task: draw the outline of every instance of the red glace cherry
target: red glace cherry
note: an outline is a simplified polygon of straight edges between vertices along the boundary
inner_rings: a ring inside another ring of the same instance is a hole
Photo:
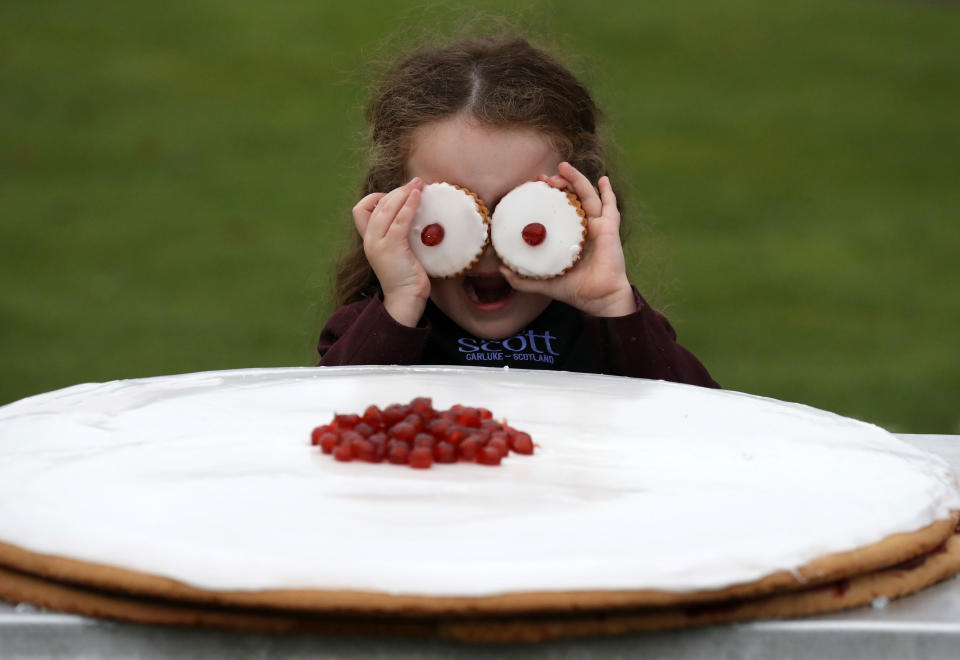
[[[486,445],[486,448],[496,450],[501,457],[507,456],[509,450],[508,439],[505,433],[493,433]]]
[[[424,425],[423,420],[419,414],[415,413],[410,413],[405,417],[403,421],[412,425],[417,433],[420,433],[423,429]]]
[[[319,426],[313,429],[311,436],[311,443],[316,446],[320,444],[320,440],[323,435],[332,431],[335,428],[327,424],[322,426]]]
[[[410,451],[409,445],[399,441],[390,441],[387,446],[386,458],[390,463],[399,464],[408,464],[409,461]]]
[[[519,454],[524,454],[528,455],[533,454],[534,448],[532,440],[530,435],[526,433],[517,431],[510,436],[510,449]]]
[[[481,449],[476,459],[478,464],[487,465],[499,465],[501,462],[502,456],[496,448],[488,446]]]
[[[449,443],[441,441],[433,447],[433,454],[434,460],[438,463],[453,463],[457,462],[457,450],[455,446]]]
[[[352,461],[354,456],[351,443],[346,442],[342,442],[333,451],[334,458],[339,461]]]
[[[457,426],[451,426],[444,438],[447,442],[456,445],[463,441],[469,434],[469,429]]]
[[[333,432],[326,432],[320,436],[318,444],[320,447],[322,452],[326,454],[332,454],[339,441],[339,437]]]
[[[379,425],[382,421],[382,413],[376,405],[372,405],[367,408],[362,417],[363,422],[375,427]]]
[[[358,433],[364,437],[368,437],[372,435],[376,432],[376,428],[373,426],[365,422],[361,422],[352,428],[354,431]]]
[[[526,243],[531,246],[536,246],[540,244],[545,240],[546,234],[546,229],[544,225],[538,222],[534,222],[526,225],[521,232],[521,236]]]
[[[360,422],[360,416],[355,414],[335,414],[332,426],[337,428],[350,429],[354,428],[355,425]]]
[[[423,420],[429,420],[433,418],[436,413],[433,407],[431,397],[417,397],[411,401],[410,406],[412,412],[418,414]]]
[[[456,446],[459,459],[465,461],[472,461],[476,459],[479,452],[483,446],[477,438],[469,437]]]
[[[411,467],[422,469],[429,468],[434,462],[432,450],[427,447],[415,447],[410,453],[409,463]]]
[[[482,421],[480,411],[476,409],[469,408],[465,408],[458,413],[457,422],[458,425],[473,428],[480,428]]]
[[[411,422],[401,421],[390,427],[388,434],[391,438],[411,443],[417,433],[415,426]]]
[[[454,424],[451,420],[442,418],[434,418],[426,425],[426,431],[432,434],[435,438],[440,439],[445,438],[448,432],[454,425]]]
[[[374,445],[368,440],[362,437],[356,439],[350,444],[355,458],[364,461],[371,462],[375,462],[376,458],[375,454],[376,454]]]
[[[443,226],[437,223],[433,223],[426,226],[421,232],[421,241],[425,246],[432,247],[440,244],[444,237],[445,232]]]

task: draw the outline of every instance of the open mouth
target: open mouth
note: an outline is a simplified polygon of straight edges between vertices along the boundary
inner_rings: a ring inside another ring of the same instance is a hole
[[[470,301],[482,305],[489,305],[504,302],[510,298],[515,291],[503,276],[498,273],[482,274],[467,275],[464,279],[464,287]]]

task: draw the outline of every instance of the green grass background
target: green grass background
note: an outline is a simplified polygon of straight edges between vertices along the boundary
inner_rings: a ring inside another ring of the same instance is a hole
[[[606,110],[619,190],[629,199],[628,216],[639,225],[631,244],[633,278],[720,382],[728,388],[810,404],[905,432],[960,433],[960,48],[960,6],[952,3],[839,1],[621,2],[480,2],[486,17],[455,3],[168,0],[164,2],[8,1],[0,5],[0,403],[74,383],[212,369],[313,364],[315,338],[328,313],[332,262],[346,239],[362,166],[362,105],[377,67],[411,39],[448,32],[468,19],[483,27],[501,15],[555,51],[587,81]]]

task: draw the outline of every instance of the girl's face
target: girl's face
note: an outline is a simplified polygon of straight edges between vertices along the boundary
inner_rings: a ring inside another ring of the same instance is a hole
[[[478,195],[492,213],[496,205],[504,195],[524,182],[536,180],[541,174],[554,175],[561,159],[549,138],[533,129],[489,127],[460,115],[421,126],[413,132],[407,167],[408,177],[419,176],[427,183],[444,181],[464,186]],[[499,272],[501,262],[489,244],[481,258],[466,275],[447,279],[431,279],[431,299],[447,316],[478,338],[501,339],[513,335],[538,316],[550,304],[550,299],[544,295],[520,292],[511,288]]]

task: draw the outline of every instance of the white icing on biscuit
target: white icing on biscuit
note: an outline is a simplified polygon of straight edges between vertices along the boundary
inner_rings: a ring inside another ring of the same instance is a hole
[[[548,278],[561,274],[573,266],[579,258],[586,232],[583,218],[564,192],[545,183],[537,181],[525,183],[511,191],[500,200],[491,218],[491,241],[500,259],[511,269],[522,275],[535,278]],[[523,237],[523,229],[531,223],[540,223],[547,229],[543,242],[531,246]]]
[[[441,182],[424,185],[420,202],[408,235],[410,247],[430,277],[450,277],[467,270],[480,256],[488,240],[488,221],[478,207],[477,199],[469,193],[450,184]],[[425,245],[421,239],[423,229],[433,224],[439,224],[443,229],[443,239],[434,246]]]
[[[823,555],[868,545],[896,532],[918,530],[960,506],[955,481],[946,463],[899,440],[877,427],[800,405],[736,393],[647,380],[528,370],[366,367],[238,370],[81,385],[0,406],[0,540],[29,550],[125,567],[213,589],[319,588],[430,595],[483,595],[523,591],[649,588],[675,590],[717,588],[797,567]],[[416,395],[432,396],[438,409],[458,403],[487,407],[540,444],[534,456],[509,455],[498,468],[461,463],[420,470],[388,464],[340,463],[309,445],[310,430],[340,412],[362,412],[367,405],[408,401]]]

